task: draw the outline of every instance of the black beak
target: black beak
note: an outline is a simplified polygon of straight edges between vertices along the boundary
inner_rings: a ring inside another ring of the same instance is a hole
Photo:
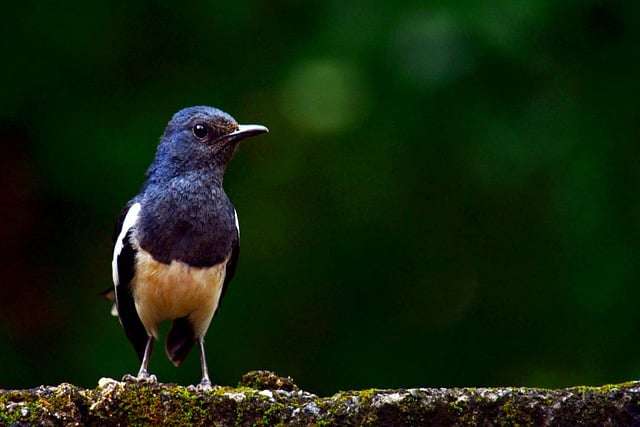
[[[237,130],[233,132],[226,135],[222,136],[213,142],[218,142],[223,140],[229,142],[238,141],[250,137],[269,132],[268,128],[264,126],[260,125],[239,125]]]

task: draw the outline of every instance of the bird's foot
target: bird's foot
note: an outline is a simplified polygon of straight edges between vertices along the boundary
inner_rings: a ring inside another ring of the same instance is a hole
[[[142,372],[135,376],[128,374],[123,376],[122,380],[125,382],[141,383],[145,383],[154,384],[158,382],[157,377],[154,375],[147,372]]]
[[[198,385],[192,385],[187,388],[192,391],[210,391],[214,388],[209,378],[203,378]]]

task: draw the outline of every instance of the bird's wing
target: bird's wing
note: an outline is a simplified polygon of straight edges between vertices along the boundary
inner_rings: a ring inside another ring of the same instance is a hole
[[[143,357],[148,335],[138,315],[133,298],[131,286],[135,271],[136,249],[132,243],[131,237],[139,217],[141,206],[138,202],[127,206],[123,211],[116,226],[112,266],[112,272],[118,316],[127,336],[133,345],[140,359]]]
[[[225,277],[218,304],[218,308],[228,288],[229,284],[234,277],[238,261],[240,249],[240,233],[238,217],[237,212],[234,211],[237,234],[232,245],[232,250],[228,261],[227,261]]]

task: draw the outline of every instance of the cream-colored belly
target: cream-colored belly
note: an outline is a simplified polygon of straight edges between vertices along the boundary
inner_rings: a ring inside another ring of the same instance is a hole
[[[215,266],[206,268],[195,268],[175,260],[169,265],[158,262],[146,251],[139,249],[136,258],[136,274],[132,282],[135,303],[138,314],[148,333],[157,338],[158,332],[158,325],[161,321],[188,317],[192,324],[197,337],[203,336],[208,328],[218,304],[225,276],[227,260]]]

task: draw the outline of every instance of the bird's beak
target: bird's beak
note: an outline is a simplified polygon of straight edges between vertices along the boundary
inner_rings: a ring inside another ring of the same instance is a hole
[[[219,138],[216,142],[223,140],[227,142],[238,141],[250,137],[269,132],[269,130],[265,126],[259,125],[249,124],[251,125],[239,125],[237,130],[231,133],[225,135]]]

